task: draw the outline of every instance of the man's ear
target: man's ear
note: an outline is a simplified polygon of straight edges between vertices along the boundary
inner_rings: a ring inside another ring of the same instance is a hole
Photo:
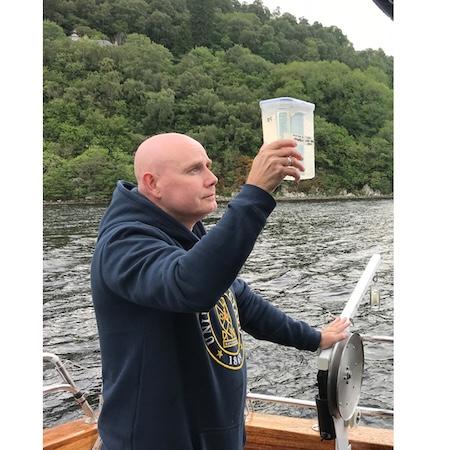
[[[143,185],[147,193],[156,198],[159,199],[161,198],[161,193],[158,184],[158,180],[157,176],[149,172],[145,172],[142,178]]]

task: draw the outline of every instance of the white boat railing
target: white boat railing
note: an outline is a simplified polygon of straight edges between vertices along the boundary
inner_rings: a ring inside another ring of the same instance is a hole
[[[303,408],[307,408],[316,409],[316,402],[314,401],[299,399],[290,398],[249,392],[247,395],[247,399],[250,401],[260,401],[273,403],[277,403]],[[376,416],[381,416],[394,417],[394,410],[387,409],[358,406],[358,412],[365,415]]]
[[[43,361],[51,363],[61,377],[64,382],[65,383],[49,385],[43,387],[43,394],[47,394],[59,392],[68,392],[72,394],[75,400],[80,406],[90,422],[94,423],[97,422],[97,415],[91,407],[84,394],[75,384],[67,370],[58,356],[52,353],[44,352],[43,355]]]
[[[394,342],[394,338],[393,336],[373,335],[374,336],[370,335],[362,334],[360,335],[363,340],[363,341],[372,342],[385,342],[392,343]]]

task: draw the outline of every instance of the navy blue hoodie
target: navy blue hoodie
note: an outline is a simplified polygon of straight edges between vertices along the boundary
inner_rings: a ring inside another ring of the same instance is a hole
[[[256,186],[244,185],[241,191],[230,203],[221,220],[207,233],[199,221],[191,231],[140,194],[132,183],[120,181],[115,190],[110,204],[101,222],[98,239],[92,262],[91,279],[92,293],[100,339],[103,383],[103,405],[99,421],[99,430],[105,450],[242,450],[245,444],[244,411],[247,387],[245,357],[242,336],[242,329],[257,338],[312,351],[317,350],[321,333],[303,322],[293,320],[249,288],[237,275],[249,255],[275,204],[272,196]]]

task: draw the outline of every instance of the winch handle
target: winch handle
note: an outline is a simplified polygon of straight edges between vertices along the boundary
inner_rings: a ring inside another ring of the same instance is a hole
[[[363,299],[365,294],[370,286],[372,282],[379,265],[381,261],[381,256],[378,254],[374,254],[371,258],[359,280],[353,291],[342,312],[339,316],[351,319],[355,316],[358,308]]]
[[[372,282],[381,260],[380,254],[373,254],[365,269],[357,283],[344,308],[340,315],[340,317],[351,319],[355,316],[358,308]],[[328,370],[328,366],[332,351],[332,348],[328,348],[320,351],[318,358],[318,370]]]

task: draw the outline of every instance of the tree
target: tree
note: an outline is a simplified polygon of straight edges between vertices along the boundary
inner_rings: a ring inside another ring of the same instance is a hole
[[[119,68],[121,72],[127,78],[131,78],[144,82],[152,91],[158,91],[167,86],[166,79],[166,75],[171,68],[172,62],[172,55],[166,48],[161,45],[153,43],[149,38],[142,35],[132,34],[127,37],[126,42],[117,48],[115,54],[120,65]]]
[[[43,39],[52,40],[64,38],[66,38],[63,28],[56,24],[56,23],[49,20],[44,20],[43,23]]]
[[[175,115],[175,92],[169,89],[165,89],[159,92],[148,92],[146,95],[145,114],[142,118],[142,125],[144,134],[149,136],[155,134],[172,131]]]
[[[193,46],[208,46],[210,43],[214,27],[215,15],[215,0],[187,0],[187,4],[190,14],[190,19],[192,40]]]
[[[226,35],[232,43],[237,44],[250,49],[253,51],[257,51],[261,45],[262,35],[262,25],[261,21],[257,15],[252,13],[236,12],[231,13],[221,14],[217,15],[217,29],[220,30],[220,34]]]

